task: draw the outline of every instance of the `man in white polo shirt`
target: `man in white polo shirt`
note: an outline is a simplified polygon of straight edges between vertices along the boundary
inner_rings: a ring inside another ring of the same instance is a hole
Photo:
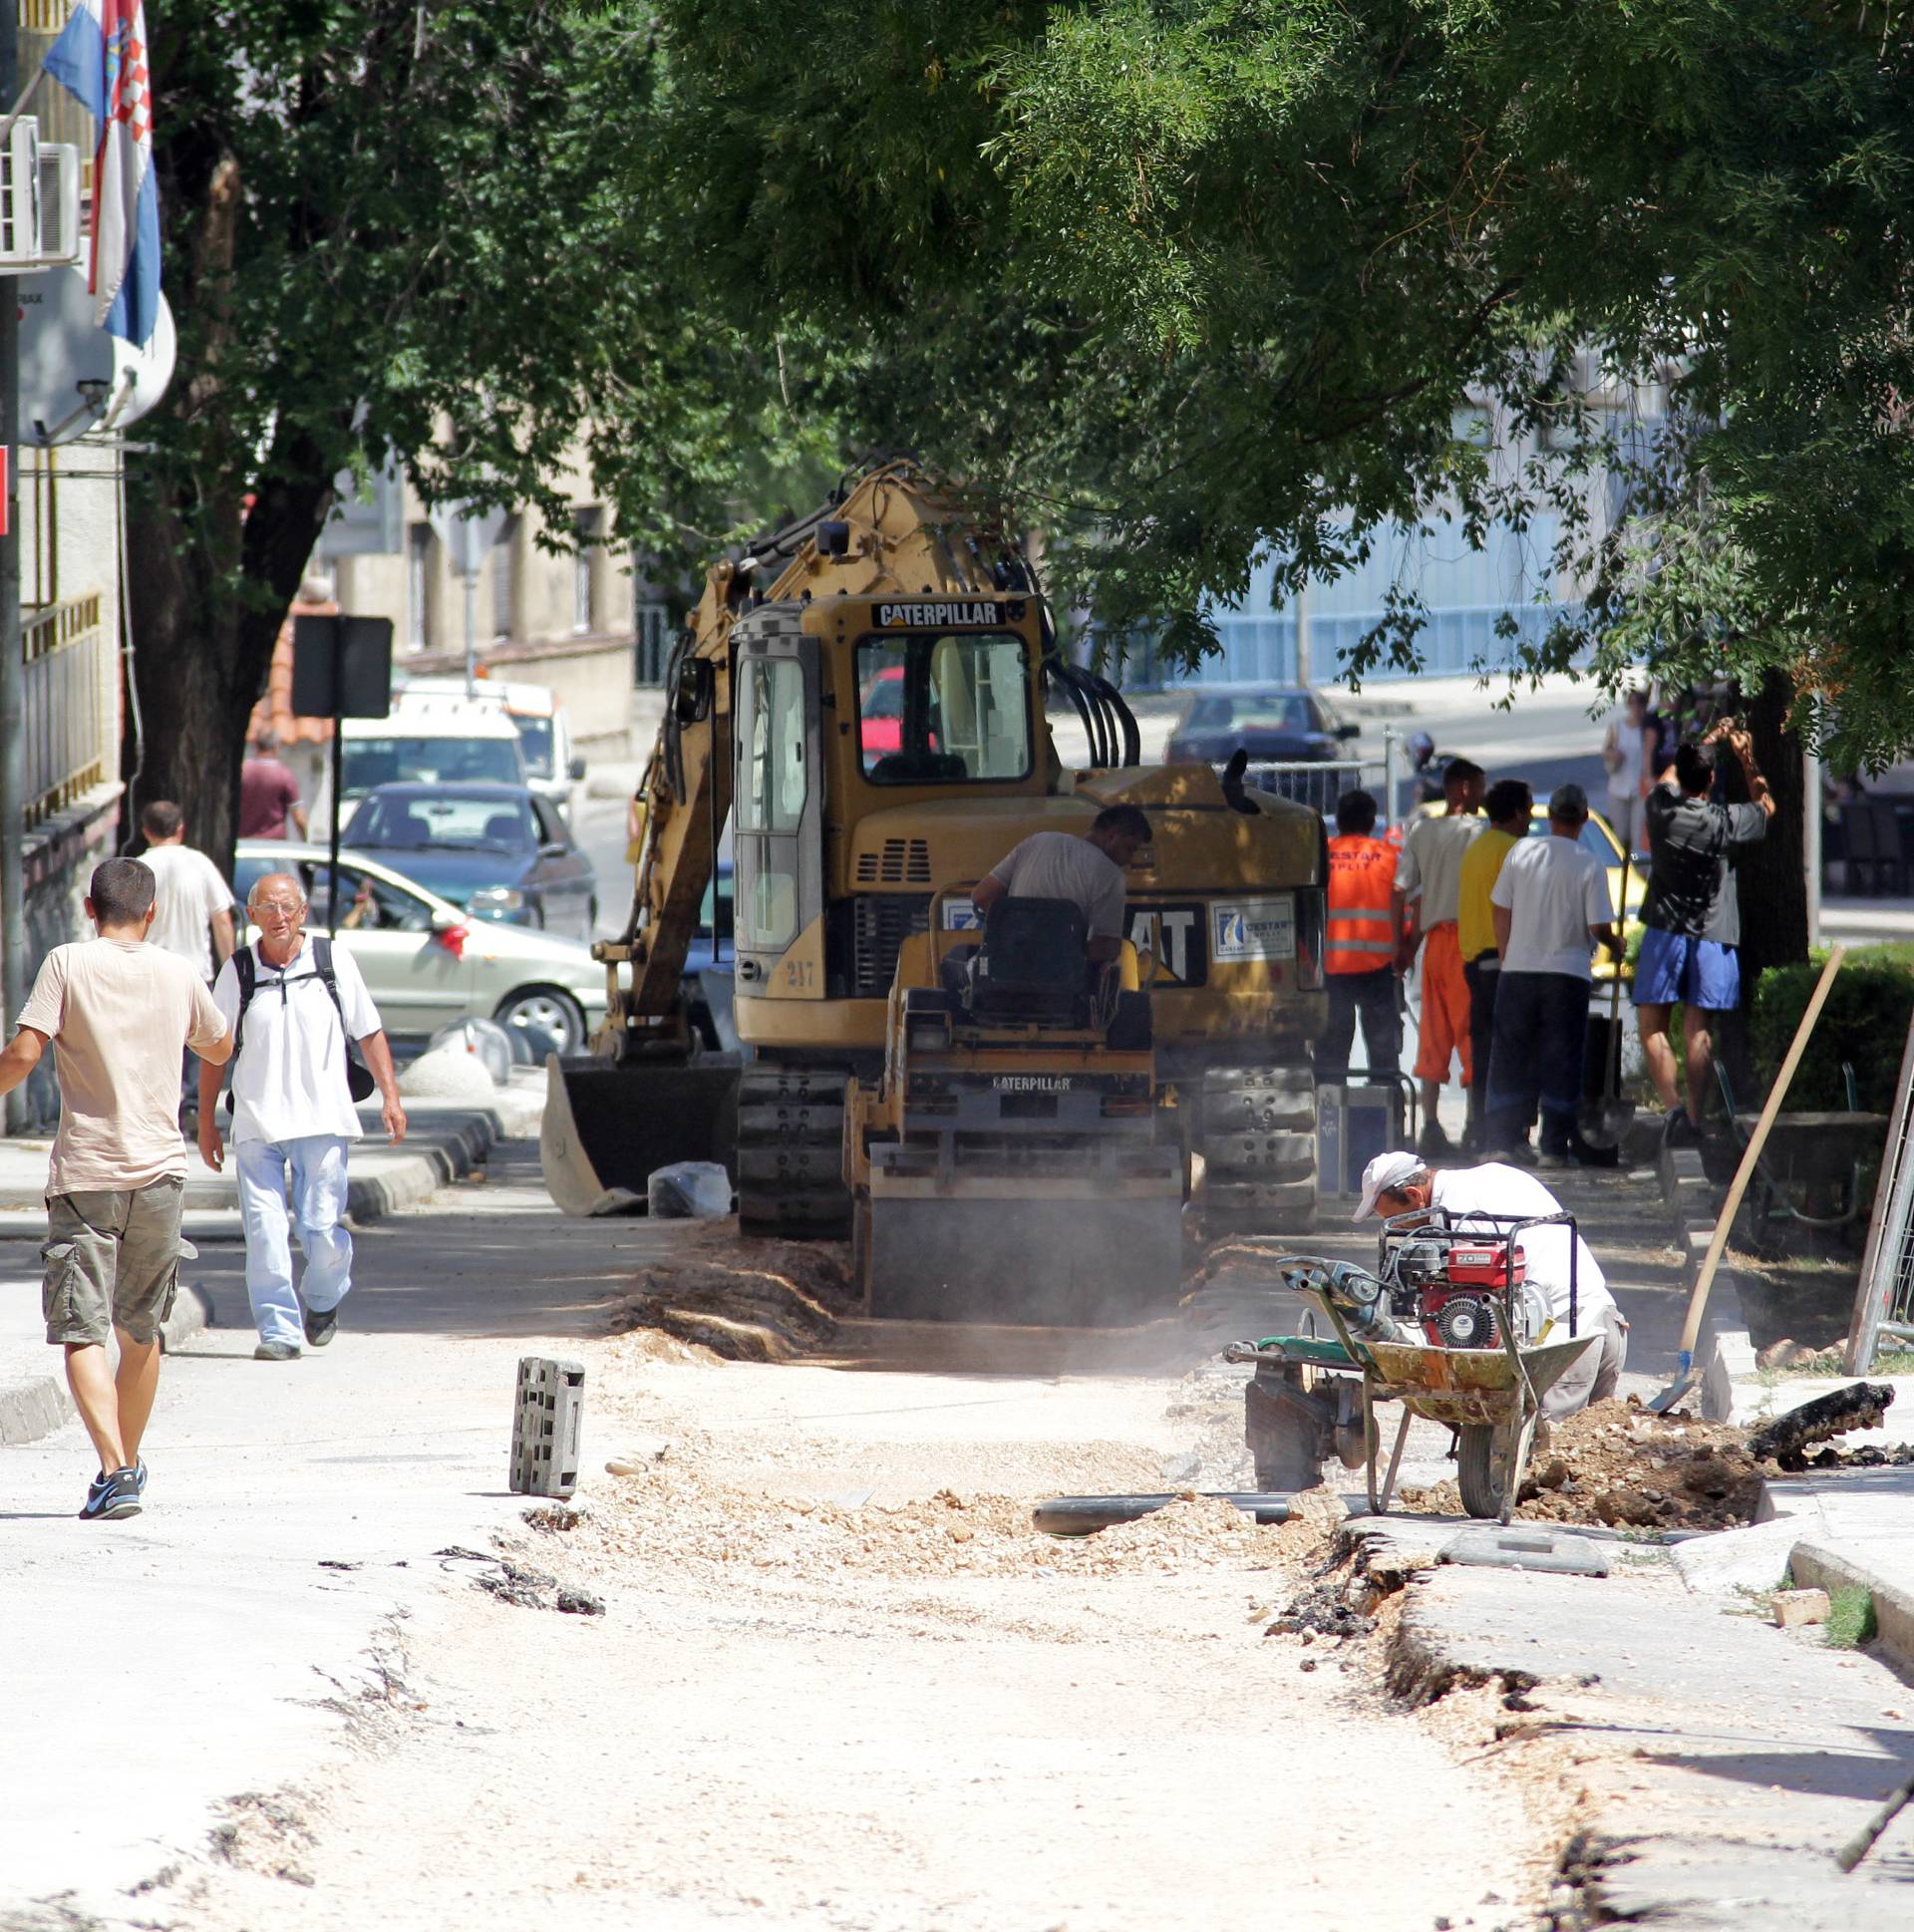
[[[350,1064],[346,1039],[355,1038],[382,1097],[384,1123],[395,1143],[405,1135],[406,1120],[379,1015],[349,954],[304,934],[307,900],[295,876],[274,872],[254,884],[246,906],[261,938],[227,961],[213,986],[213,1003],[237,1033],[232,1082],[234,1155],[246,1245],[248,1294],[260,1338],[254,1357],[279,1363],[299,1357],[302,1320],[290,1262],[287,1178],[290,1171],[290,1217],[305,1256],[303,1336],[313,1348],[330,1343],[350,1280],[353,1244],[345,1226],[348,1144],[362,1134],[351,1081],[366,1074]],[[198,1147],[209,1166],[224,1165],[217,1114],[219,1075],[208,1067],[200,1075]]]

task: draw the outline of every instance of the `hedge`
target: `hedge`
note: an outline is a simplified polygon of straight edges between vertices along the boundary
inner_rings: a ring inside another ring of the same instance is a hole
[[[1789,1090],[1786,1105],[1790,1111],[1839,1111],[1848,1106],[1841,1066],[1851,1064],[1861,1111],[1890,1113],[1914,1005],[1914,945],[1885,944],[1849,950]],[[1830,950],[1814,948],[1809,964],[1768,968],[1759,979],[1751,1020],[1750,1044],[1765,1092],[1776,1075]]]

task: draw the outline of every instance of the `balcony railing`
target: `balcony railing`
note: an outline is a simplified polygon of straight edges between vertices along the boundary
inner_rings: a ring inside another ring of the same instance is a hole
[[[106,782],[115,760],[113,680],[117,667],[111,640],[102,622],[101,596],[98,592],[21,613],[24,666],[25,784],[24,822],[29,831],[77,802],[85,793]]]

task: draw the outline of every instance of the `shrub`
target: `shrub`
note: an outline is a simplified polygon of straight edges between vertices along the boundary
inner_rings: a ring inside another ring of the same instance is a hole
[[[1841,1068],[1844,1061],[1854,1070],[1859,1108],[1865,1112],[1890,1112],[1914,1006],[1914,945],[1880,945],[1851,950],[1836,979],[1788,1093],[1786,1106],[1793,1111],[1839,1111],[1848,1105]],[[1765,1092],[1775,1078],[1828,955],[1828,948],[1815,948],[1809,964],[1770,968],[1762,973],[1754,996],[1749,1042]]]

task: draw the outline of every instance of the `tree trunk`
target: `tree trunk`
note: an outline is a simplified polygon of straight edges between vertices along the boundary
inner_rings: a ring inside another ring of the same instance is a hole
[[[189,839],[229,873],[237,824],[239,778],[249,714],[265,688],[276,639],[330,505],[331,476],[317,474],[317,452],[307,451],[314,464],[305,474],[261,488],[248,512],[233,506],[237,543],[214,545],[205,540],[206,512],[190,520],[156,490],[130,491],[128,529],[134,681],[139,703],[141,740],[132,808],[162,798],[181,805]],[[302,451],[276,453],[296,462]]]
[[[1805,769],[1799,737],[1785,723],[1794,695],[1790,680],[1781,671],[1769,670],[1757,690],[1744,701],[1756,764],[1769,785],[1776,808],[1763,841],[1743,850],[1735,873],[1741,913],[1741,956],[1744,1008],[1750,1007],[1759,972],[1769,966],[1805,962],[1808,952],[1808,919],[1804,856],[1805,810],[1804,791]],[[1747,798],[1739,769],[1733,770],[1731,799]],[[1723,762],[1734,768],[1732,756]]]

